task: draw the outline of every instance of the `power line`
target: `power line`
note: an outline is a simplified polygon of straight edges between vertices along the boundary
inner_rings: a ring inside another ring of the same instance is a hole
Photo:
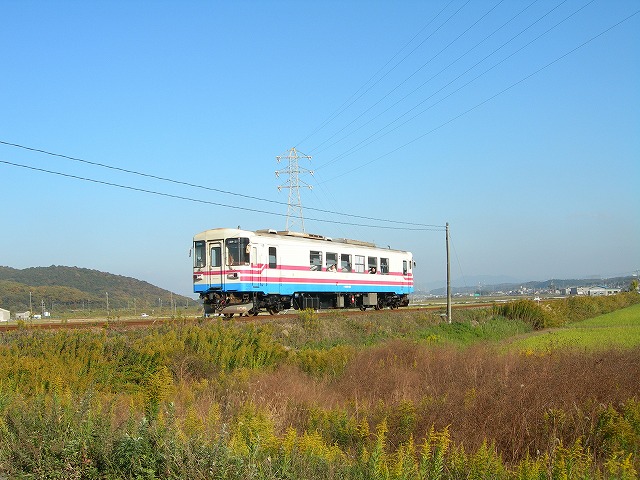
[[[110,182],[45,169],[3,160],[0,160],[0,163],[12,166],[73,179],[137,192],[175,199],[239,210],[282,217],[287,215],[274,212],[226,204],[162,192]],[[444,227],[435,225],[425,226],[424,228],[406,227],[396,227],[379,225],[357,224],[350,222],[343,222],[333,219],[329,220],[314,218],[307,218],[311,220],[326,223],[331,223],[373,228],[396,230],[425,231],[441,231]],[[339,214],[341,215],[348,216],[347,214]]]
[[[219,189],[177,180],[137,171],[122,168],[102,163],[95,162],[75,157],[23,145],[0,140],[0,144],[23,149],[52,156],[58,157],[90,165],[139,176],[190,187],[204,190],[213,191],[229,195],[281,205],[288,205],[288,203],[275,200],[266,199],[254,196]],[[409,225],[427,227],[433,227],[434,225],[378,218],[359,215],[310,207],[304,207],[308,210],[334,215],[338,215],[365,220],[379,221],[404,225]]]
[[[396,56],[409,45],[432,23],[452,4],[454,0],[450,0],[420,31],[395,54],[368,80],[335,111],[318,127],[300,141],[296,143],[296,147],[313,136],[350,107],[375,86],[410,56],[432,36],[434,32],[421,42],[412,50],[399,61],[388,71],[351,102],[349,101],[364,88],[381,72],[387,67]],[[454,15],[458,13],[471,0],[468,0],[465,4],[456,11]],[[451,17],[444,22],[447,23]],[[441,25],[438,29],[442,27]]]
[[[316,152],[317,153],[322,152],[336,145],[377,119],[418,91],[428,83],[448,69],[498,32],[540,0],[534,0],[523,9],[468,50],[417,87],[384,110],[328,146]],[[384,96],[364,112],[324,142],[316,147],[317,148],[354,123],[398,88],[440,54],[499,5],[498,3],[482,17],[423,65]],[[337,160],[340,156],[317,167],[319,169]],[[566,2],[565,0],[554,9]]]
[[[440,55],[481,21],[506,0],[500,0],[472,24],[427,61],[378,100],[343,127],[338,130],[325,140],[311,149],[311,152],[318,152],[319,148],[361,118],[393,93]],[[328,148],[343,140],[371,121],[369,121],[360,127],[329,146]],[[400,101],[406,99],[410,94],[402,98]],[[391,108],[400,102],[396,102]],[[327,150],[325,148],[319,151]]]
[[[617,23],[608,28],[552,61],[495,94],[447,121],[417,137],[382,155],[372,160],[350,170],[326,180],[326,182],[331,181],[358,170],[387,156],[419,140],[462,117],[508,91],[573,53],[613,29],[640,13],[640,9]],[[392,130],[386,132],[383,136],[412,120],[423,113],[427,110],[466,86],[474,79],[421,112]],[[498,66],[502,61],[492,67]],[[355,153],[351,151],[349,154]]]
[[[318,170],[358,151],[403,126],[466,87],[512,57],[537,40],[569,19],[587,6],[596,0],[591,0],[586,4],[552,27],[483,72],[406,121],[380,135],[379,134],[442,91],[510,43],[525,32],[543,19],[567,1],[563,1],[547,12],[507,41],[443,86],[402,114],[378,130],[343,153],[337,156],[331,160],[317,167]],[[433,76],[417,88],[383,112],[379,116],[395,106],[437,76],[462,57],[461,56],[448,66]],[[375,117],[361,126],[364,126],[378,117]],[[487,37],[480,43],[485,41]],[[467,53],[475,48],[475,46]]]

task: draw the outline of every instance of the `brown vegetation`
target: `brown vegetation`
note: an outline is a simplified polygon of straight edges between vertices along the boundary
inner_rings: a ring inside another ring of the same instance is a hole
[[[394,448],[412,436],[417,441],[423,439],[431,427],[441,430],[448,426],[454,442],[474,451],[487,439],[494,440],[498,450],[509,463],[548,449],[550,434],[568,446],[582,436],[584,444],[594,450],[598,448],[598,439],[589,437],[600,405],[619,405],[629,399],[629,392],[640,392],[640,350],[587,353],[566,352],[545,356],[498,354],[489,347],[478,346],[462,350],[451,347],[434,348],[406,341],[393,341],[358,353],[339,378],[316,379],[288,365],[261,375],[248,386],[248,395],[257,405],[270,409],[283,431],[291,426],[301,431],[306,430],[315,410],[343,411],[355,426],[365,420],[372,426],[386,418],[389,425],[389,444]]]

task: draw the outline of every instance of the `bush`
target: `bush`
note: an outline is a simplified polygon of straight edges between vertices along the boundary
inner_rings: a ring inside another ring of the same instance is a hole
[[[513,302],[509,302],[504,304],[494,304],[493,310],[494,315],[504,317],[513,320],[520,320],[529,324],[536,330],[544,328],[551,322],[551,315],[546,311],[537,303],[531,300],[518,300]]]

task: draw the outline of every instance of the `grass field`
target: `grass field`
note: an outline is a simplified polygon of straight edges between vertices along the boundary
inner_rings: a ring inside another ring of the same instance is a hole
[[[114,321],[85,330],[47,331],[26,327],[0,335],[0,478],[155,479],[352,479],[356,480],[471,479],[523,480],[544,479],[635,479],[640,469],[640,346],[637,337],[640,298],[626,293],[615,299],[573,299],[546,306],[527,301],[510,309],[476,309],[456,312],[453,324],[444,323],[437,312],[411,310],[347,316],[339,312],[320,315],[308,310],[291,317],[257,318],[247,322],[181,319],[136,329]],[[547,322],[565,324],[560,328],[534,330]],[[592,317],[573,324],[567,319]],[[615,313],[596,316],[604,310]]]
[[[532,353],[547,353],[559,350],[571,350],[600,351],[615,348],[627,349],[640,346],[640,303],[627,308],[564,326],[533,333],[518,339],[508,342],[508,348],[518,351]]]

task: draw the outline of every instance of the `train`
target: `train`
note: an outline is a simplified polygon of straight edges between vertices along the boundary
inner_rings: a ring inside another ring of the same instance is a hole
[[[203,301],[205,315],[257,315],[261,312],[276,314],[284,310],[358,308],[362,310],[403,307],[409,305],[409,296],[414,290],[413,272],[415,265],[411,252],[378,247],[373,243],[342,238],[338,239],[308,233],[268,229],[253,231],[230,228],[215,228],[196,234],[193,239],[193,290]]]

